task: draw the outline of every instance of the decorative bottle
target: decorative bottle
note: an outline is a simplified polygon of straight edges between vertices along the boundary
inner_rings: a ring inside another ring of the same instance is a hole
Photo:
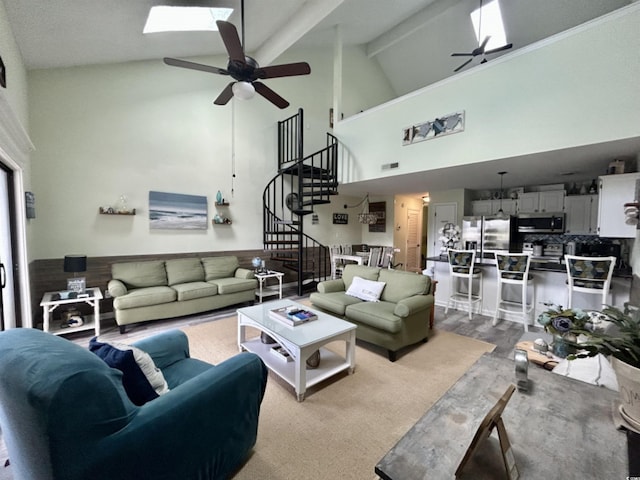
[[[216,196],[216,203],[218,204],[222,204],[223,202],[223,198],[222,194],[220,190],[218,190]]]
[[[598,190],[597,189],[597,184],[595,179],[593,179],[591,184],[589,188],[589,194],[596,194]]]

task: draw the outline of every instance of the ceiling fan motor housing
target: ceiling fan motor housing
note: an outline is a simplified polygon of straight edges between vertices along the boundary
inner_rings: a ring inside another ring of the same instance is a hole
[[[251,57],[245,55],[245,63],[230,59],[227,66],[227,70],[231,77],[238,81],[246,81],[250,82],[256,80],[255,72],[259,67],[257,61]]]

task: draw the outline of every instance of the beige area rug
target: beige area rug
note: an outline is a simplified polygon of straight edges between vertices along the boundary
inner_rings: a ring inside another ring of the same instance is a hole
[[[292,387],[274,375],[270,374],[260,416],[257,442],[252,455],[242,469],[234,476],[234,480],[272,479],[276,480],[301,479],[375,479],[374,466],[413,425],[463,374],[483,353],[493,351],[494,345],[444,331],[437,331],[429,341],[409,351],[392,364],[385,355],[359,346],[356,346],[356,369],[353,375],[341,374],[308,390],[304,402],[297,402]],[[236,316],[182,328],[189,337],[191,356],[216,364],[238,353]],[[327,346],[343,355],[345,342],[336,342]]]

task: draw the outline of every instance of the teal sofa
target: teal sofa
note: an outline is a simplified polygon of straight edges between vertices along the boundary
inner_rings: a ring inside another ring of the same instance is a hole
[[[172,318],[204,312],[246,302],[254,302],[257,282],[253,271],[239,266],[237,256],[219,256],[199,258],[192,257],[152,261],[114,263],[111,267],[112,278],[108,284],[108,292],[114,299],[113,303],[116,321],[120,328],[121,333],[125,333],[126,325],[160,319]]]
[[[325,281],[318,284],[317,291],[310,295],[311,303],[322,310],[356,324],[356,338],[372,344],[380,346],[387,350],[390,361],[396,361],[399,349],[416,343],[428,341],[430,333],[430,320],[434,306],[434,287],[430,277],[414,273],[380,268],[355,265],[346,265],[341,278]],[[346,294],[355,276],[372,281],[385,282],[379,301],[365,301]]]
[[[267,381],[267,370],[259,357],[250,353],[241,353],[215,366],[190,357],[187,336],[179,330],[173,330],[136,342],[135,346],[149,353],[169,385],[170,391],[138,407],[130,401],[123,387],[121,371],[108,367],[103,360],[89,350],[67,340],[35,329],[14,329],[0,333],[0,424],[10,459],[10,470],[14,479],[55,480],[228,479],[243,465],[256,442],[259,412]]]

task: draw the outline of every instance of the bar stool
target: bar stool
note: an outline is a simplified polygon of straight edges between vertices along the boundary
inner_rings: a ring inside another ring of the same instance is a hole
[[[572,308],[572,295],[574,291],[577,292],[601,295],[601,304],[603,309],[607,304],[607,298],[610,291],[612,275],[617,260],[615,256],[603,257],[586,257],[582,256],[564,255],[568,278],[567,282],[568,290],[568,299],[567,304],[568,308]]]
[[[493,320],[493,326],[497,324],[500,312],[521,312],[525,332],[528,332],[529,316],[533,310],[535,305],[535,296],[534,277],[529,272],[531,258],[529,254],[502,253],[494,253],[497,267],[497,293],[496,308]],[[503,285],[517,285],[521,287],[521,302],[512,301],[503,299]],[[527,292],[530,285],[532,288],[531,303],[527,305]]]
[[[447,315],[450,304],[463,303],[467,303],[470,320],[472,317],[472,311],[474,302],[479,304],[479,313],[481,313],[482,287],[482,272],[479,268],[475,267],[476,250],[462,250],[448,249],[449,268],[450,276],[450,294],[445,311],[445,315]],[[458,285],[464,281],[465,279],[467,283],[467,292],[463,292],[458,289]],[[478,293],[473,295],[473,281],[478,279]]]

